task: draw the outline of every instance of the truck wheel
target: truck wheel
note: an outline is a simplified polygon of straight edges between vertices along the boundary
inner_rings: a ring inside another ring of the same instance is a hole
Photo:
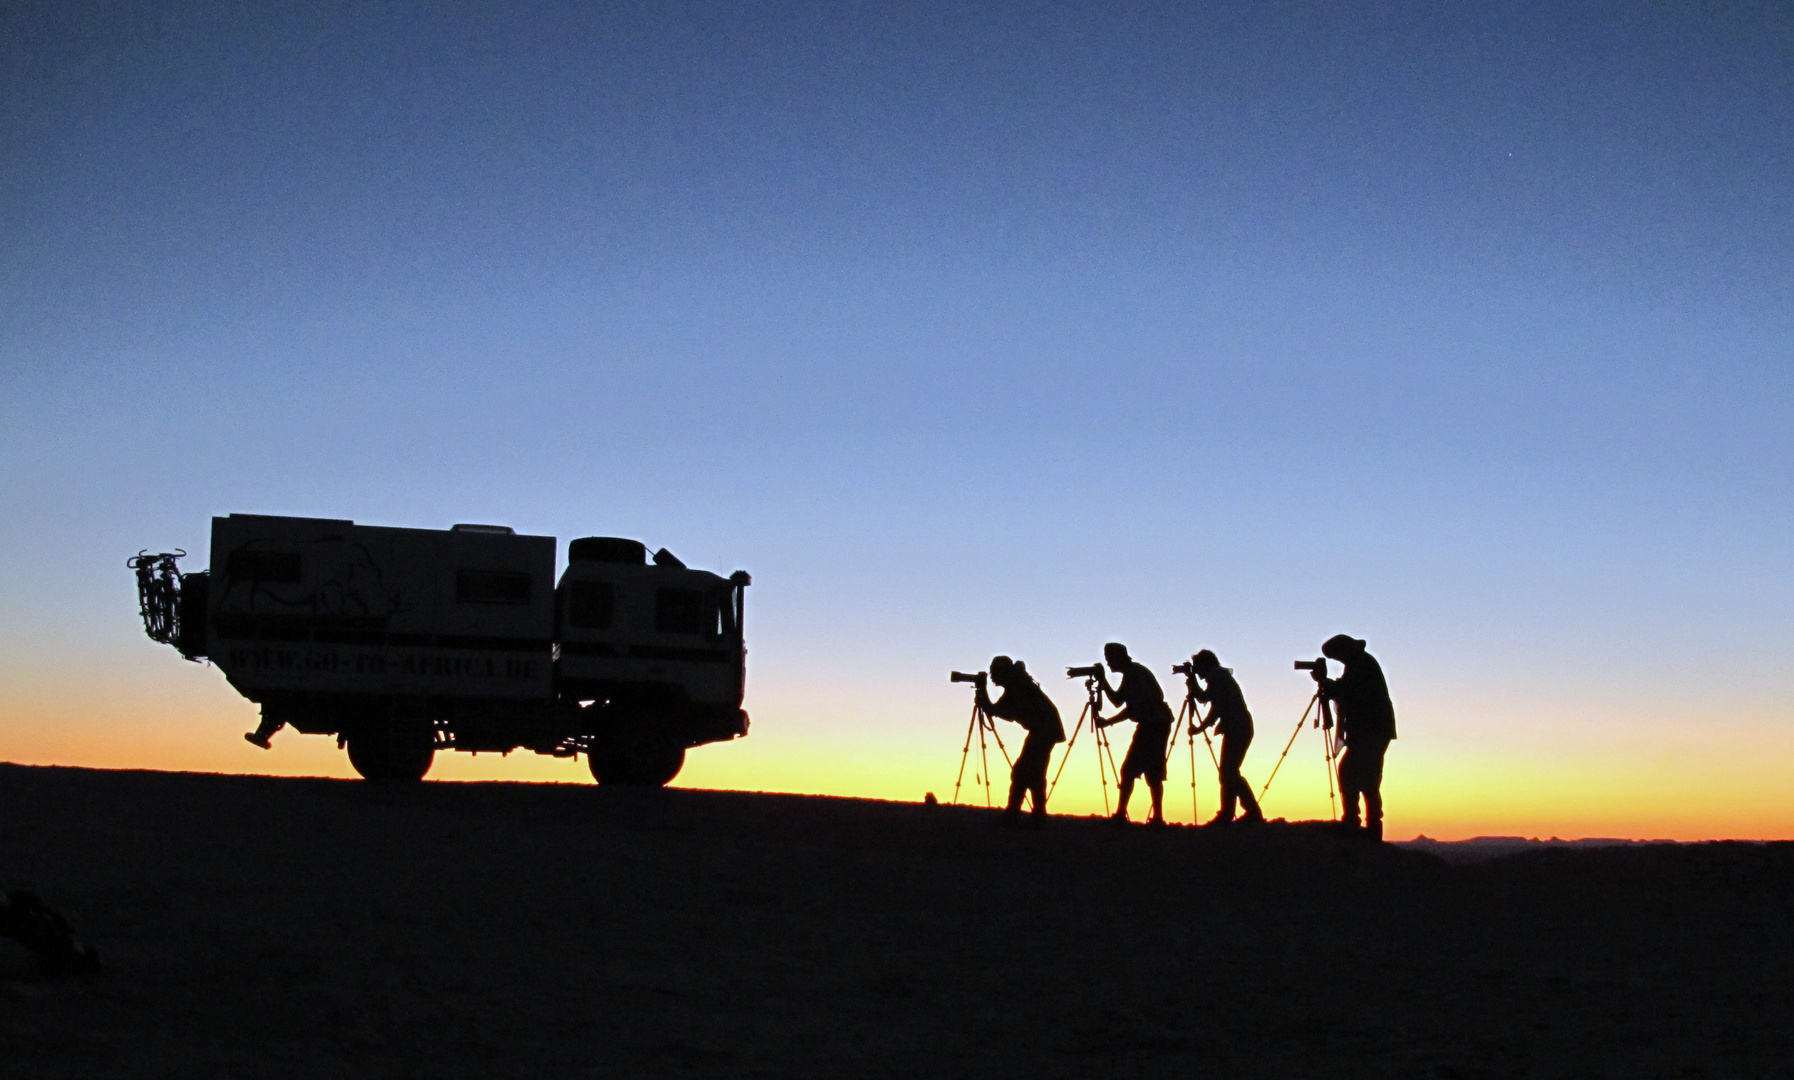
[[[595,738],[588,754],[588,765],[595,780],[601,784],[637,786],[664,786],[677,776],[683,766],[685,755],[684,747],[653,732],[639,731],[612,734]]]
[[[356,729],[347,735],[347,753],[352,766],[365,780],[415,782],[421,780],[431,767],[434,755],[433,733],[428,726],[412,724],[380,724]]]

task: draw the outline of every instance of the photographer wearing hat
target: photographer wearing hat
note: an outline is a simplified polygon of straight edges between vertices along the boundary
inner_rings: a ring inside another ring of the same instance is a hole
[[[1199,725],[1192,723],[1188,731],[1192,736],[1213,725],[1223,741],[1219,758],[1220,810],[1207,826],[1226,826],[1234,821],[1236,803],[1243,807],[1246,821],[1260,823],[1265,820],[1258,803],[1241,772],[1243,760],[1254,736],[1253,720],[1240,688],[1229,669],[1222,667],[1213,651],[1205,649],[1192,656],[1190,692],[1195,701],[1211,704],[1207,718]],[[1207,685],[1197,685],[1198,678]]]
[[[1151,794],[1151,812],[1146,824],[1156,826],[1165,825],[1162,808],[1168,742],[1175,717],[1156,678],[1147,667],[1131,659],[1125,645],[1111,642],[1104,646],[1105,660],[1111,670],[1121,676],[1120,687],[1112,689],[1100,669],[1096,672],[1100,688],[1112,705],[1122,706],[1120,711],[1098,722],[1103,728],[1128,719],[1136,722],[1136,730],[1121,767],[1120,778],[1119,807],[1111,819],[1122,825],[1128,822],[1126,810],[1136,778],[1144,778]]]
[[[1380,787],[1387,747],[1396,737],[1394,710],[1382,669],[1376,659],[1365,651],[1366,641],[1341,634],[1328,639],[1321,647],[1322,655],[1343,665],[1344,670],[1338,679],[1327,678],[1320,670],[1313,673],[1324,698],[1336,706],[1339,736],[1346,749],[1338,764],[1338,778],[1345,808],[1342,824],[1353,829],[1359,827],[1359,800],[1362,796],[1365,834],[1369,839],[1382,840],[1383,807]]]
[[[975,692],[978,706],[988,715],[1016,722],[1028,732],[1023,746],[1013,765],[1009,797],[1003,820],[1010,825],[1020,824],[1024,792],[1032,795],[1031,826],[1038,828],[1044,824],[1046,817],[1047,773],[1053,747],[1066,739],[1059,710],[1026,670],[1025,665],[1006,656],[995,656],[989,664],[989,678],[1004,691],[996,701],[989,700],[983,682],[977,684]]]

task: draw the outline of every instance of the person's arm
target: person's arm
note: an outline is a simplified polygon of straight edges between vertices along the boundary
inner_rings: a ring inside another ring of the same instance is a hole
[[[1187,680],[1191,697],[1197,702],[1210,703],[1214,698],[1213,684],[1201,685],[1194,676]],[[1211,705],[1206,718],[1199,720],[1193,715],[1188,728],[1189,734],[1193,735],[1205,730],[1217,721],[1216,710]]]
[[[1313,676],[1323,700],[1328,701],[1337,700],[1340,680],[1335,680],[1317,673]]]
[[[1015,706],[1011,699],[1012,695],[1009,691],[1005,691],[1002,697],[994,701],[985,696],[983,707],[984,711],[990,716],[1013,721],[1017,720]]]
[[[1128,706],[1124,706],[1121,710],[1103,718],[1099,726],[1107,727],[1120,722],[1135,720]]]

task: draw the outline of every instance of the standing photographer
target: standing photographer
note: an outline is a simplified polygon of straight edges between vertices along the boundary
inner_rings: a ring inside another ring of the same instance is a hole
[[[990,662],[988,678],[1003,690],[1003,696],[991,701],[981,680],[975,690],[978,705],[987,715],[1018,722],[1028,733],[1020,753],[1013,763],[1011,785],[1003,822],[1011,825],[1020,824],[1024,792],[1032,795],[1032,826],[1038,828],[1044,824],[1046,817],[1047,775],[1053,747],[1066,739],[1059,710],[1026,670],[1025,665],[1006,656],[996,656]]]
[[[1220,809],[1207,826],[1226,826],[1234,821],[1236,802],[1244,808],[1246,822],[1263,823],[1264,817],[1257,801],[1241,772],[1243,760],[1254,736],[1253,721],[1240,688],[1229,669],[1222,667],[1213,651],[1205,649],[1191,657],[1189,691],[1195,701],[1211,704],[1207,718],[1199,725],[1192,723],[1188,732],[1193,736],[1213,724],[1222,741],[1219,761]],[[1207,686],[1197,685],[1199,677]]]
[[[1159,683],[1149,669],[1131,658],[1124,644],[1110,642],[1104,646],[1105,660],[1112,671],[1121,676],[1120,687],[1112,689],[1099,667],[1096,675],[1101,689],[1112,704],[1121,706],[1120,711],[1098,722],[1103,728],[1125,720],[1135,721],[1136,729],[1121,768],[1119,806],[1112,819],[1124,825],[1128,820],[1126,811],[1136,778],[1145,778],[1151,797],[1151,812],[1146,824],[1163,827],[1163,785],[1166,775],[1166,747],[1175,719]]]
[[[1312,673],[1325,699],[1336,705],[1339,736],[1346,748],[1338,766],[1338,778],[1345,809],[1342,824],[1350,828],[1359,827],[1359,797],[1363,800],[1365,834],[1371,839],[1382,840],[1383,805],[1380,790],[1385,756],[1389,743],[1396,738],[1394,710],[1382,669],[1376,659],[1365,651],[1366,641],[1341,634],[1328,639],[1320,648],[1324,656],[1344,665],[1340,679],[1328,679],[1321,670]]]

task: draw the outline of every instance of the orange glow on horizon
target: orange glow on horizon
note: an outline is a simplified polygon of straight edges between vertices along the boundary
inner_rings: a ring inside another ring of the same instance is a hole
[[[1389,838],[1463,839],[1480,835],[1657,839],[1794,839],[1794,817],[1786,791],[1794,737],[1767,723],[1745,723],[1690,750],[1674,738],[1559,737],[1553,745],[1518,736],[1506,744],[1453,732],[1413,714],[1390,752],[1385,785]],[[281,732],[268,752],[248,745],[240,735],[255,726],[257,709],[225,686],[214,670],[197,679],[193,668],[175,667],[158,672],[122,670],[73,696],[51,676],[13,682],[0,697],[0,760],[28,764],[289,776],[354,777],[332,738]],[[756,706],[753,732],[745,740],[693,749],[675,786],[918,801],[928,792],[950,801],[965,728],[964,715],[923,705],[888,716],[867,709],[837,710],[806,700]],[[438,781],[592,782],[583,760],[552,759],[521,750],[509,755],[440,753],[429,776]],[[1333,817],[1317,735],[1303,731],[1264,800],[1267,814],[1294,820]],[[1055,814],[1094,815],[1105,808],[1087,731],[1064,770],[1050,807]],[[1172,759],[1165,803],[1171,821],[1191,822],[1190,746],[1181,736]],[[1289,734],[1263,722],[1245,770],[1256,791],[1261,788]],[[1213,768],[1199,739],[1195,750],[1198,812],[1207,819],[1218,805]],[[958,801],[984,805],[975,748]],[[1002,805],[1008,771],[993,743],[991,803]],[[1145,817],[1148,795],[1141,784],[1130,808],[1135,820]],[[1131,731],[1114,728],[1117,760]],[[1005,730],[1011,753],[1020,742]]]

